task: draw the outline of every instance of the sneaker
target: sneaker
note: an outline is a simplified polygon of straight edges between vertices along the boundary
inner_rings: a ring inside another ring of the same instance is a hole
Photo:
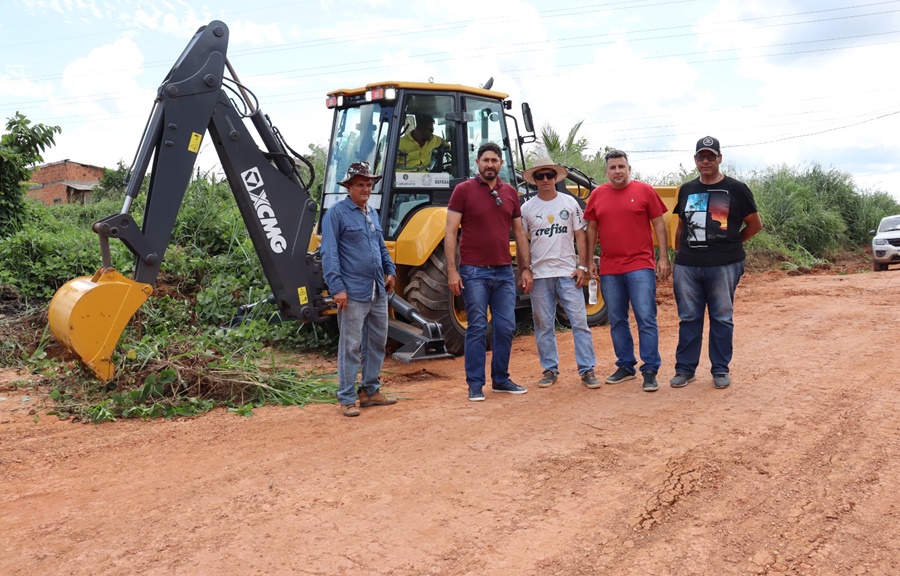
[[[397,399],[395,398],[384,396],[379,389],[371,396],[363,389],[358,390],[359,401],[359,405],[361,408],[365,408],[373,406],[382,406],[391,405],[397,403]]]
[[[593,389],[600,387],[603,384],[597,379],[593,370],[590,371],[586,372],[581,376],[582,383],[587,387]]]
[[[730,375],[726,373],[724,374],[713,374],[713,382],[714,388],[719,389],[723,389],[729,387],[731,383]]]
[[[606,384],[617,384],[629,380],[633,379],[636,377],[635,373],[630,371],[623,367],[619,367],[614,374],[613,374],[606,379]]]
[[[468,396],[469,402],[480,402],[485,401],[485,396],[481,390],[475,391],[470,390]]]
[[[354,403],[350,405],[341,405],[342,415],[349,417],[355,417],[360,415],[360,411]]]
[[[657,391],[659,386],[656,376],[656,372],[651,371],[643,372],[643,379],[642,390],[646,392],[653,392]]]
[[[552,385],[556,382],[558,378],[558,374],[550,370],[545,370],[543,373],[543,377],[539,380],[538,385],[540,388],[544,388],[548,387]]]
[[[671,378],[670,383],[671,387],[676,388],[684,387],[691,381],[695,380],[695,373],[677,373]]]
[[[504,383],[500,384],[496,383],[496,382],[492,384],[492,392],[499,393],[522,394],[527,393],[527,389],[517,384],[510,380],[508,380]]]

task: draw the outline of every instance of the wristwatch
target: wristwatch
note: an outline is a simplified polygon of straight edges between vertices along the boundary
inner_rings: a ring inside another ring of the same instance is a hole
[[[580,270],[584,272],[588,272],[590,270],[585,266],[579,265],[576,267],[578,271],[579,270]]]

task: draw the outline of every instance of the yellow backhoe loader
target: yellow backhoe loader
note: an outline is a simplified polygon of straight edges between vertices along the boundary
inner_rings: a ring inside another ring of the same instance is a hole
[[[368,202],[381,216],[387,247],[398,268],[396,292],[391,300],[390,338],[399,343],[393,357],[404,362],[462,354],[467,316],[461,299],[452,295],[447,286],[443,245],[447,205],[453,186],[476,174],[475,152],[483,142],[496,142],[505,153],[501,178],[517,187],[524,202],[532,193],[515,169],[513,150],[519,150],[519,165],[524,165],[523,145],[535,141],[532,114],[527,104],[521,105],[525,134],[521,135],[507,95],[491,90],[492,80],[481,87],[447,84],[386,81],[327,93],[326,104],[334,116],[320,207],[308,196],[309,182],[303,182],[287,146],[237,78],[227,58],[228,27],[215,20],[195,34],[159,88],[154,107],[143,136],[120,213],[93,223],[101,245],[102,266],[93,276],[74,279],[59,289],[50,304],[49,319],[52,332],[103,381],[114,377],[114,349],[129,320],[152,293],[204,134],[209,132],[271,288],[270,298],[281,317],[308,322],[325,322],[335,313],[322,276],[316,221],[346,193],[338,184],[351,162],[366,160],[382,178]],[[134,276],[127,278],[111,267],[109,238],[119,238],[135,256]],[[570,187],[559,186],[583,204],[594,184],[586,175],[572,169]],[[128,214],[149,168],[150,181],[143,222],[139,224]],[[587,308],[590,326],[606,321],[606,308],[602,299]],[[427,153],[411,148],[408,140],[414,136],[430,143]],[[519,294],[517,308],[529,307],[528,295]],[[515,137],[508,132],[508,122],[515,127]],[[254,141],[253,132],[264,146],[261,150]]]

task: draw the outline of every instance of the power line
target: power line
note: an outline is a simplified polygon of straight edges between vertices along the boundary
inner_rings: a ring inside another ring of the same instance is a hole
[[[856,122],[821,130],[777,138],[761,141],[733,144],[722,147],[725,149],[754,147],[815,136],[823,134],[842,130],[866,124],[900,114],[900,110],[895,110]],[[683,153],[693,151],[688,148],[677,148],[673,149],[658,149],[638,150],[630,149],[629,154]],[[600,148],[587,147],[586,151],[600,152]]]
[[[378,40],[412,34],[426,34],[466,27],[474,23],[511,22],[508,16],[467,19],[440,24],[400,28],[377,32],[350,35],[333,39],[305,41],[270,48],[234,50],[230,53],[232,57],[244,55],[261,55],[303,48],[355,43],[363,39]],[[628,0],[604,4],[594,4],[571,8],[541,11],[537,13],[549,19],[572,15],[605,11],[621,5],[632,9],[691,3],[696,0],[672,0],[661,2],[650,2],[636,6]],[[737,24],[866,8],[896,3],[900,0],[880,2],[749,18],[711,23],[708,27],[718,27],[725,24]],[[900,11],[893,10],[787,23],[774,23],[761,28],[792,26],[883,15]],[[622,37],[620,33],[607,33],[565,38],[563,42],[572,46],[562,46],[582,49],[586,46],[602,45],[597,38]],[[331,63],[311,67],[257,74],[260,76],[308,72],[320,70],[333,71],[336,67],[358,65],[362,62],[356,61],[352,63]],[[629,31],[630,35],[671,30],[690,30],[694,23],[664,27],[641,29]],[[534,48],[534,42],[525,42],[512,45],[499,55],[520,54],[523,47],[532,47],[529,51],[545,51],[546,47]],[[436,59],[424,60],[427,64],[458,58],[460,51],[456,50],[451,57],[446,57],[444,52],[419,53],[419,57],[442,56]],[[683,34],[642,38],[629,38],[630,43],[692,36],[691,32]],[[171,65],[171,60],[149,62],[145,66],[146,70]],[[22,78],[26,80],[48,80],[60,78],[60,73]],[[105,75],[117,70],[104,69],[96,72],[79,76]],[[480,56],[484,55],[479,47],[465,52]],[[378,63],[379,59],[373,59],[361,63],[369,65]],[[513,18],[512,21],[520,21],[525,18]],[[542,44],[553,44],[549,41]]]

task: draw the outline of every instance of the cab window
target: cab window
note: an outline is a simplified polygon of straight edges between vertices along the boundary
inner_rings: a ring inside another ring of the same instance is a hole
[[[455,137],[455,123],[447,121],[447,115],[455,111],[454,98],[447,95],[409,94],[403,104],[401,116],[404,122],[398,142],[398,148],[396,158],[396,169],[398,173],[422,173],[445,174],[448,178],[455,177],[455,151],[452,143]]]
[[[376,102],[357,107],[348,108],[338,111],[332,135],[332,146],[323,187],[323,207],[327,209],[346,195],[346,190],[338,184],[344,178],[351,163],[361,161],[368,162],[374,174],[384,174],[383,160],[385,155],[390,114],[382,114],[382,107]],[[377,182],[374,187],[368,205],[377,209],[381,209],[382,197],[382,182]]]
[[[503,164],[499,176],[504,181],[508,183],[514,182],[513,175],[514,168],[510,152],[506,147],[506,137],[503,111],[500,102],[480,99],[475,97],[467,97],[465,101],[465,108],[468,113],[467,132],[469,173],[473,176],[478,173],[476,162],[478,149],[483,143],[492,142],[498,145],[503,151]]]

